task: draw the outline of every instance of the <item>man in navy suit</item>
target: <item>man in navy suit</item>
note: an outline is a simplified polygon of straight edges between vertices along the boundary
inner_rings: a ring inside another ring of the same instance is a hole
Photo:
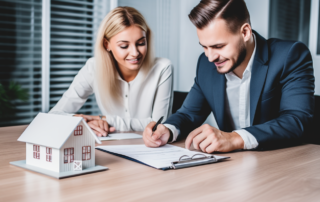
[[[189,18],[196,27],[200,45],[204,47],[204,54],[200,55],[197,67],[195,82],[181,108],[167,120],[164,124],[160,124],[152,135],[152,128],[156,122],[151,122],[145,129],[143,136],[145,144],[150,147],[157,147],[187,136],[186,143],[186,148],[190,148],[191,144],[196,149],[209,153],[216,151],[227,152],[239,149],[267,149],[280,147],[300,142],[306,129],[312,120],[314,107],[314,78],[311,54],[306,46],[299,42],[271,39],[267,40],[251,29],[250,18],[245,2],[241,0],[203,0],[189,13]],[[212,111],[215,116],[219,129],[206,124],[201,125]]]

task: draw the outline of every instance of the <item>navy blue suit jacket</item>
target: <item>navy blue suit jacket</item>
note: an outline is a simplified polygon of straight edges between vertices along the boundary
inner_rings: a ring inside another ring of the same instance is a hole
[[[313,67],[311,55],[307,47],[301,42],[288,41],[276,39],[272,39],[266,40],[254,31],[256,38],[256,52],[253,63],[252,70],[250,88],[250,127],[244,128],[256,138],[259,144],[258,149],[265,149],[281,147],[294,142],[299,142],[309,124],[311,123],[313,117],[314,103],[314,82]],[[208,61],[204,53],[199,56],[195,81],[193,86],[180,109],[168,119],[165,123],[173,125],[180,130],[180,134],[178,138],[186,137],[191,131],[200,126],[211,112],[213,112],[220,130],[229,132],[230,128],[226,119],[225,107],[226,91],[226,79],[224,74],[219,74],[214,63]]]

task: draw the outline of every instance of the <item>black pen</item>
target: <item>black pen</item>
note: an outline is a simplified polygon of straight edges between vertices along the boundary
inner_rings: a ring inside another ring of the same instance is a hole
[[[152,132],[151,136],[152,136],[154,131],[156,131],[157,127],[161,122],[163,118],[163,115],[157,122],[155,126],[152,128]]]

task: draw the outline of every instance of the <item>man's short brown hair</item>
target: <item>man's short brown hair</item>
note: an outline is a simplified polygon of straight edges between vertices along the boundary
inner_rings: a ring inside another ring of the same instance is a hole
[[[189,15],[189,18],[194,25],[199,29],[206,27],[212,20],[217,19],[224,19],[227,23],[228,26],[233,33],[237,32],[241,26],[245,23],[250,23],[250,16],[245,3],[244,0],[201,0],[197,6],[193,8]]]

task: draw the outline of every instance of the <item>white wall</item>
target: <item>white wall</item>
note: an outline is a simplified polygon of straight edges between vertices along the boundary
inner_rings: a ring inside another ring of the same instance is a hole
[[[269,7],[270,1],[268,0],[245,0],[251,19],[251,24],[252,28],[256,31],[262,36],[267,39],[269,30],[268,28],[269,26]]]
[[[179,61],[179,77],[177,82],[178,84],[176,90],[183,91],[189,91],[193,84],[196,73],[196,69],[197,63],[198,58],[203,51],[203,48],[199,44],[199,40],[196,32],[196,28],[191,22],[188,17],[188,15],[193,8],[199,3],[199,0],[180,0],[180,28]]]
[[[179,75],[175,77],[175,86],[174,90],[183,91],[189,92],[191,88],[194,83],[194,79],[196,75],[196,70],[198,58],[200,54],[204,52],[203,48],[199,44],[199,40],[196,32],[196,28],[190,21],[188,16],[190,12],[199,2],[199,0],[180,0],[179,4],[177,8],[171,8],[179,10],[179,16],[176,18],[179,18],[179,44],[177,44],[179,52],[178,58],[178,66],[174,67],[176,68],[175,72]],[[216,127],[218,127],[214,117],[211,113],[207,120],[204,122]]]
[[[26,164],[35,166],[41,168],[49,170],[56,172],[59,172],[59,150],[57,149],[52,148],[52,162],[50,162],[46,161],[46,147],[44,146],[40,146],[40,159],[37,159],[33,158],[33,144],[27,143],[26,144]]]

